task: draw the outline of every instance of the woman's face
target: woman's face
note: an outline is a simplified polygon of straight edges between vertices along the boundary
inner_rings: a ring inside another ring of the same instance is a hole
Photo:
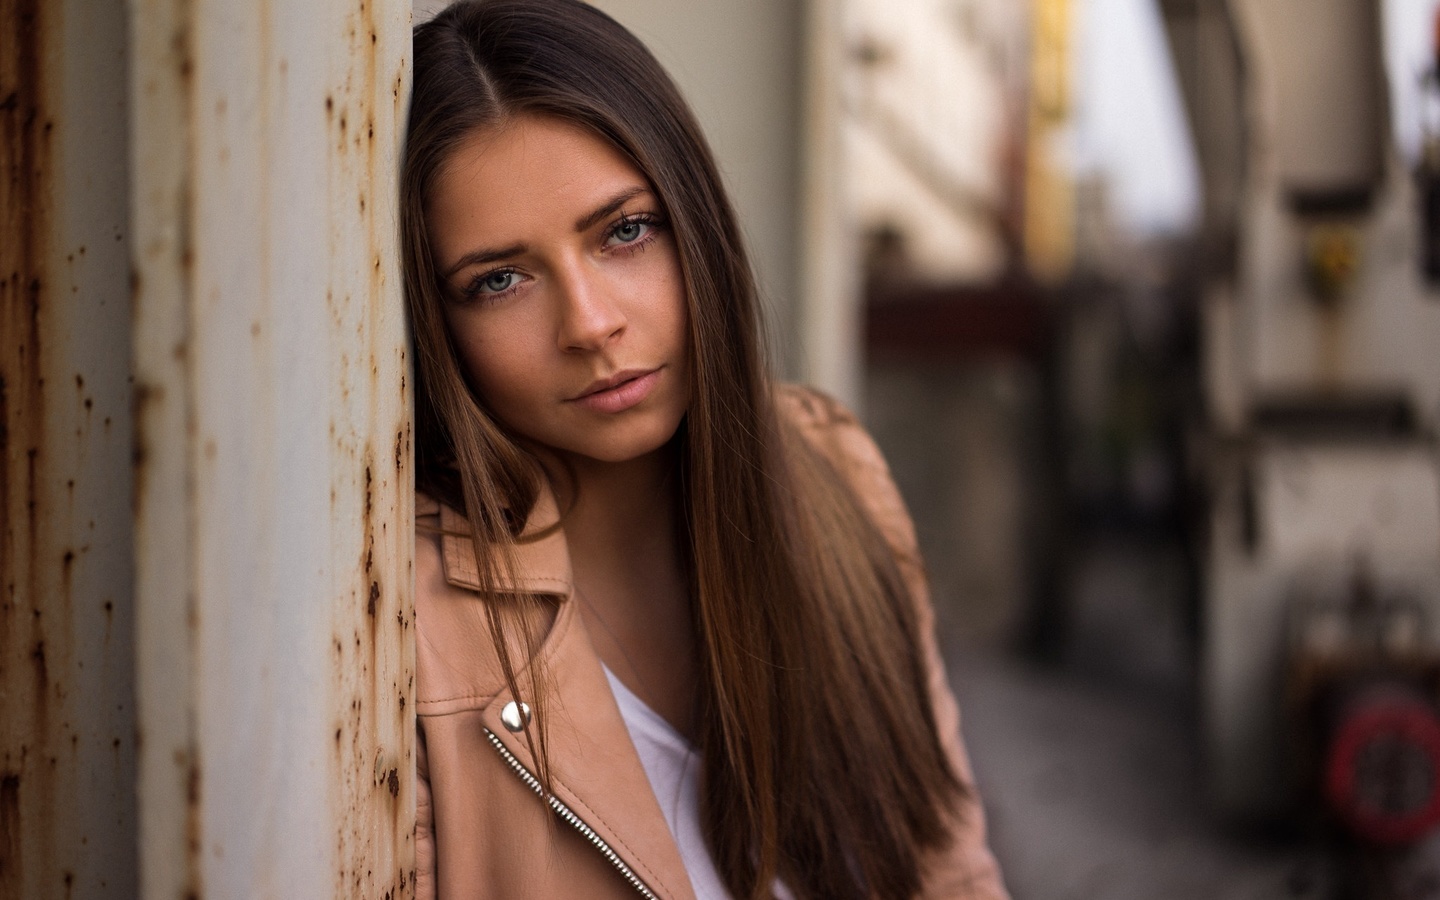
[[[515,432],[561,453],[607,462],[627,461],[657,450],[673,436],[689,405],[688,318],[677,250],[659,201],[645,177],[614,147],[589,131],[553,118],[522,115],[497,128],[478,132],[461,144],[441,169],[427,207],[427,223],[446,297],[446,318],[464,367],[489,410]]]

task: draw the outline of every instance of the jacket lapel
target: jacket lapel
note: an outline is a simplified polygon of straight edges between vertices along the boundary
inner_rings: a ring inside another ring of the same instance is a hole
[[[558,595],[561,601],[552,627],[537,655],[549,678],[550,693],[544,711],[554,795],[592,830],[660,897],[669,900],[695,900],[689,877],[621,715],[607,679],[572,599],[571,567],[563,532],[557,527],[541,538],[517,544],[517,566],[502,589]],[[441,504],[442,549],[446,578],[452,585],[478,589],[478,571],[465,519],[454,510]],[[514,696],[503,687],[482,710],[483,724],[523,766],[536,775],[539,770],[522,734],[509,731],[500,716]],[[544,492],[524,533],[537,534],[559,517],[552,495]]]
[[[540,653],[551,679],[551,694],[546,710],[553,787],[557,797],[612,848],[659,897],[675,900],[694,900],[689,878],[590,640],[573,603],[564,604]],[[507,689],[496,696],[483,713],[484,724],[532,772],[537,771],[522,734],[511,733],[501,720],[501,713],[512,698]]]
[[[522,592],[548,594],[568,599],[572,586],[571,567],[563,532],[554,526],[560,517],[552,494],[547,490],[542,492],[516,546],[515,571],[501,574],[505,580],[499,587],[500,592]],[[446,578],[451,584],[473,590],[479,590],[479,575],[468,523],[461,514],[447,505],[439,504],[442,535],[442,550]]]

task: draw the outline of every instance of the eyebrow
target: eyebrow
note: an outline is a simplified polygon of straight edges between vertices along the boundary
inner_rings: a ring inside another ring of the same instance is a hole
[[[580,232],[587,231],[600,221],[621,209],[628,202],[637,196],[648,192],[648,187],[637,185],[621,191],[604,204],[577,220],[575,224],[575,231]]]
[[[580,232],[587,231],[600,221],[618,211],[628,202],[638,196],[649,192],[649,187],[637,185],[622,190],[594,210],[580,217],[575,224],[575,231]],[[501,248],[476,250],[464,255],[444,273],[442,279],[447,281],[458,272],[467,267],[487,264],[523,254],[527,248],[525,244],[516,244]]]
[[[444,273],[442,280],[447,281],[458,272],[467,267],[486,264],[522,254],[526,249],[525,244],[516,244],[511,246],[490,250],[477,250],[463,256],[449,269]]]

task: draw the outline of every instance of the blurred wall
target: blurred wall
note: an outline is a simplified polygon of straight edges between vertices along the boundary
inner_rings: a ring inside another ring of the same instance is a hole
[[[879,251],[893,257],[883,260],[887,272],[933,283],[982,282],[998,278],[1008,263],[1007,218],[1012,216],[1029,65],[1029,4],[1000,0],[854,0],[844,5],[844,39],[847,55],[843,84],[844,134],[850,153],[845,176],[846,198],[859,232],[865,235],[873,266]]]

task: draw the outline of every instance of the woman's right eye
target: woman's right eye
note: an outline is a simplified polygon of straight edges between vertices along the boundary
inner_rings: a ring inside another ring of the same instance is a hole
[[[509,271],[496,271],[483,276],[481,280],[481,286],[486,292],[499,293],[511,287],[518,278],[517,272]]]
[[[515,288],[521,280],[521,275],[513,269],[498,269],[476,276],[467,286],[463,294],[469,299],[490,299],[508,292]]]

